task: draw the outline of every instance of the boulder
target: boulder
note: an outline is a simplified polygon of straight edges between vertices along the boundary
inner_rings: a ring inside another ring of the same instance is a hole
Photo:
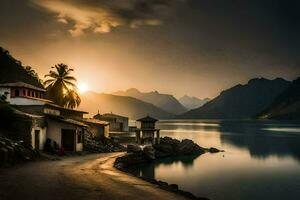
[[[130,153],[139,153],[143,152],[142,148],[138,145],[134,145],[130,144],[128,145],[127,146],[127,152]]]
[[[4,163],[8,161],[8,151],[5,147],[1,147],[3,148],[0,148],[0,162]]]
[[[161,157],[165,157],[170,156],[174,154],[174,150],[172,146],[168,144],[155,144],[157,145],[153,145],[153,146],[155,150],[155,155],[157,158]]]
[[[160,139],[160,144],[164,144],[174,146],[174,147],[180,144],[180,141],[179,140],[168,137],[164,137]]]
[[[143,152],[139,153],[127,153],[126,155],[117,158],[114,164],[115,167],[121,170],[123,170],[128,167],[131,166],[138,164],[149,162],[149,161],[146,157]]]
[[[144,153],[147,158],[147,159],[154,160],[155,158],[155,150],[152,146],[148,145],[150,146],[146,146],[143,150]]]
[[[170,184],[169,187],[173,190],[178,190],[179,188],[177,184]]]
[[[192,155],[196,154],[205,153],[204,149],[195,143],[191,140],[187,139],[184,139],[179,145],[177,149],[177,152],[182,155]]]
[[[161,142],[162,143],[153,145],[156,151],[156,156],[157,158],[162,157],[174,156],[181,155],[199,155],[205,153],[205,149],[201,147],[195,143],[191,140],[187,139],[185,139],[180,142],[179,140],[170,138],[171,137],[163,137],[165,138],[161,138]]]

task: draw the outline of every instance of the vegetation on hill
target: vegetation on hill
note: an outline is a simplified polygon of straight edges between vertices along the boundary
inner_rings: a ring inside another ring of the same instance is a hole
[[[125,91],[119,91],[114,93],[115,95],[122,96],[126,96],[133,97],[140,100],[145,102],[150,103],[161,109],[173,114],[181,114],[187,111],[187,110],[174,96],[167,94],[162,94],[156,91],[152,92],[144,93],[134,88],[132,88]]]
[[[39,79],[38,74],[29,66],[24,67],[21,62],[12,57],[8,51],[1,47],[0,48],[0,73],[1,75],[0,80],[0,84],[3,83],[10,83],[23,82],[40,88],[44,88],[41,79]]]
[[[289,86],[290,82],[279,78],[271,80],[260,78],[250,80],[247,84],[243,85],[237,85],[229,89],[224,91],[217,97],[212,100],[201,107],[190,111],[184,114],[179,116],[179,118],[202,119],[243,119],[252,118],[270,105],[278,95],[282,92]]]

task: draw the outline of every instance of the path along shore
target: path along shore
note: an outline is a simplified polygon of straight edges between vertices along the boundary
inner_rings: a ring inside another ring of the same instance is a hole
[[[61,160],[55,161],[45,161],[29,163],[11,168],[7,169],[0,169],[0,200],[13,200],[25,199],[36,200],[40,199],[47,200],[80,200],[84,199],[91,200],[142,200],[188,200],[184,197],[161,189],[157,186],[144,181],[140,179],[120,171],[114,168],[113,164],[116,158],[123,155],[125,153],[109,153],[105,154],[96,154],[81,156],[66,157]]]

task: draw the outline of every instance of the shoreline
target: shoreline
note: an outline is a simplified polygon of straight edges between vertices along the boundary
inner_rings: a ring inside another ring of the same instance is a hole
[[[215,153],[224,152],[224,150],[220,150],[214,147],[208,148],[204,148],[195,143],[191,140],[187,139],[179,140],[172,138],[168,137],[164,137],[160,139],[160,143],[142,147],[138,145],[132,145],[134,144],[127,145],[127,153],[117,157],[114,163],[114,167],[119,170],[132,175],[143,180],[156,185],[160,188],[191,199],[208,200],[207,198],[203,197],[196,197],[193,193],[186,191],[180,189],[177,184],[172,183],[170,184],[164,181],[156,180],[155,177],[149,178],[138,175],[131,172],[130,168],[137,165],[150,163],[160,160],[158,159],[168,158],[175,159],[179,157],[185,156],[189,156],[198,157],[206,153]]]

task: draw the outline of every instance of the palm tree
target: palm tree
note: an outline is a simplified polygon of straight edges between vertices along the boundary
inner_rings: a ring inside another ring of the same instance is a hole
[[[69,108],[74,109],[74,108],[79,106],[81,102],[81,100],[78,94],[75,90],[68,90],[65,95],[64,98],[65,106]]]
[[[70,108],[74,108],[79,105],[81,101],[79,96],[76,91],[76,78],[72,76],[71,77],[71,72],[75,70],[69,68],[67,65],[63,64],[58,64],[53,67],[50,67],[56,70],[55,71],[51,70],[50,70],[49,74],[45,75],[45,77],[50,77],[44,82],[47,92],[47,97],[58,105]]]

